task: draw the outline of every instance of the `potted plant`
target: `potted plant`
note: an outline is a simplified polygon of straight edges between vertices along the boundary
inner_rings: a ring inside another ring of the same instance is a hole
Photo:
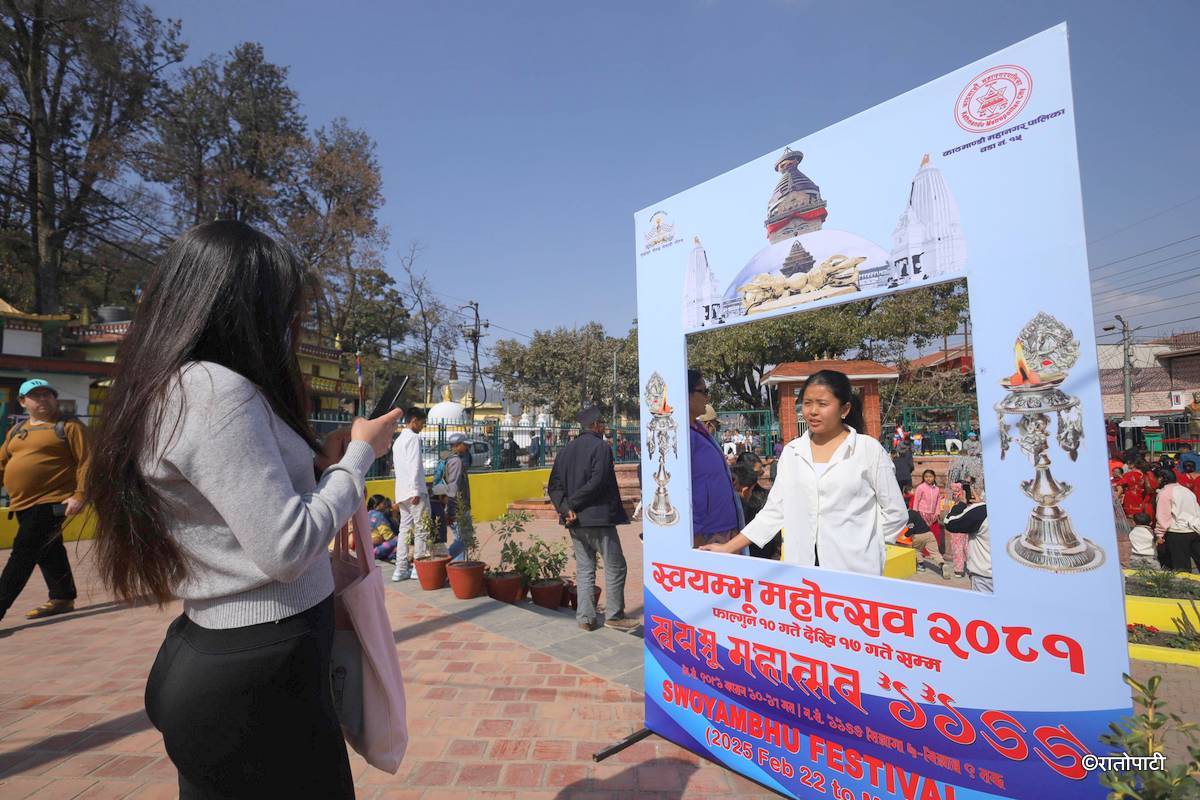
[[[561,539],[553,544],[549,544],[536,536],[531,546],[538,569],[538,577],[530,583],[530,592],[534,603],[542,607],[554,610],[559,607],[563,591],[562,572],[568,560],[568,556],[565,543]]]
[[[458,599],[469,599],[479,596],[483,590],[486,565],[477,559],[479,543],[469,508],[464,510],[458,515],[457,526],[457,536],[464,546],[464,560],[459,562],[451,562],[446,565],[447,572],[452,590]]]
[[[484,581],[488,595],[494,599],[509,603],[515,603],[522,593],[523,579],[517,568],[518,563],[524,563],[527,559],[525,549],[515,538],[517,534],[522,533],[530,517],[525,511],[509,511],[490,527],[501,543],[500,561],[495,570],[488,571],[485,575]]]
[[[447,565],[450,559],[448,555],[436,554],[432,554],[413,559],[422,590],[430,591],[437,590],[445,586],[447,578]],[[418,525],[418,530],[416,535],[425,543],[426,553],[437,531],[437,526],[431,515],[427,512],[422,515]]]
[[[567,579],[564,586],[564,597],[562,605],[571,609],[576,609],[578,604],[578,587],[575,581]],[[596,564],[593,585],[594,604],[597,604],[601,595],[601,577],[600,572],[603,566],[600,559],[596,559]]]
[[[518,542],[515,545],[513,553],[514,557],[514,569],[521,577],[521,586],[519,599],[525,599],[528,594],[533,583],[540,579],[540,573],[539,550],[534,542],[524,546]]]

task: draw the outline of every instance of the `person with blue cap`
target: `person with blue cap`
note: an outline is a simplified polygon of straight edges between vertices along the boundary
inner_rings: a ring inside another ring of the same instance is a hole
[[[18,530],[9,559],[0,575],[0,619],[4,616],[26,585],[35,567],[39,567],[49,589],[49,601],[26,613],[26,618],[35,619],[73,611],[77,592],[61,531],[64,517],[76,515],[82,510],[86,473],[91,452],[89,430],[77,418],[61,415],[57,390],[46,380],[34,378],[26,381],[18,388],[19,402],[29,417],[10,429],[0,449],[0,478],[9,496],[9,508],[18,518]]]

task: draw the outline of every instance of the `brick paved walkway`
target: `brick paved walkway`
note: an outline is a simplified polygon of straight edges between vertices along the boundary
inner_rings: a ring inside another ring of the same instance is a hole
[[[547,628],[557,621],[565,632],[583,635],[565,613],[546,621],[532,612],[477,600],[451,615],[437,607],[450,605],[449,590],[430,594],[432,603],[422,602],[420,589],[411,584],[389,584],[388,603],[405,672],[412,742],[404,765],[395,777],[351,757],[360,798],[447,800],[478,798],[613,800],[627,798],[774,797],[755,786],[658,738],[647,739],[600,765],[591,762],[591,753],[641,727],[641,693],[490,630],[504,621],[487,614],[524,613]],[[45,589],[37,574],[1,626],[0,640],[0,754],[0,798],[175,798],[175,773],[141,707],[145,678],[167,624],[178,609],[124,608],[114,605],[97,583],[84,545],[70,547],[81,591],[77,613],[39,622],[25,622],[22,612],[43,600]],[[628,639],[637,650],[637,639],[610,631],[597,631],[593,636]],[[464,619],[472,613],[488,627]]]
[[[582,634],[567,614],[501,606],[488,600],[456,601],[445,591],[424,593],[413,582],[389,585],[388,604],[405,672],[412,744],[398,776],[385,774],[352,757],[359,798],[430,799],[480,798],[612,800],[725,797],[768,798],[774,795],[655,736],[598,765],[590,754],[641,726],[642,706],[637,660],[638,639],[611,631]],[[23,612],[44,599],[44,588],[37,574],[0,628],[0,758],[0,798],[175,798],[175,773],[141,707],[145,677],[175,607],[128,609],[115,605],[97,583],[84,544],[69,546],[82,593],[77,613],[39,622],[25,622]],[[1195,669],[1135,662],[1138,676],[1160,673],[1173,710],[1190,719],[1200,718],[1200,682]],[[640,556],[636,528],[622,530],[631,571],[627,592],[630,608],[640,608]]]

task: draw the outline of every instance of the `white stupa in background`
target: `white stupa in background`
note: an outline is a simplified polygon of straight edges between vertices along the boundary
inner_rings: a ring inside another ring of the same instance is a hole
[[[926,153],[912,182],[908,202],[893,232],[893,246],[891,256],[893,284],[960,273],[965,267],[966,253],[958,206],[940,170],[930,164],[929,157]]]
[[[456,431],[470,435],[471,424],[466,405],[453,400],[452,394],[453,384],[448,382],[442,389],[442,400],[430,408],[427,413],[426,427],[421,434],[424,466],[427,472],[436,468],[439,456],[438,445],[439,430],[443,425],[447,435]]]
[[[706,254],[697,235],[694,239],[694,246],[689,256],[688,268],[685,276],[684,299],[684,329],[691,329],[703,326],[711,317],[711,313],[705,310],[720,301],[716,278],[709,267]]]

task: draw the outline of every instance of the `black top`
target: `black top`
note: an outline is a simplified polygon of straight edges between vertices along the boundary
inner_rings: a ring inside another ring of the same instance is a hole
[[[756,484],[751,491],[751,496],[747,499],[739,496],[746,525],[750,523],[765,504],[769,494],[767,490]],[[762,548],[752,542],[749,546],[749,554],[755,557],[779,560],[782,552],[782,531],[780,531]]]
[[[911,509],[908,512],[908,523],[907,527],[909,535],[917,535],[931,532],[930,528],[918,511]]]
[[[617,484],[611,447],[598,435],[590,431],[585,431],[561,450],[555,459],[547,487],[549,497],[562,519],[570,511],[575,511],[578,519],[577,525],[584,527],[597,527],[629,523],[629,519],[622,504]]]
[[[961,503],[957,503],[946,516],[945,528],[951,532],[972,534],[979,531],[987,517],[986,504],[978,504],[964,512],[968,505]]]
[[[903,452],[895,456],[894,461],[895,472],[899,483],[911,483],[911,479],[914,469],[914,465],[911,453],[907,452]]]

